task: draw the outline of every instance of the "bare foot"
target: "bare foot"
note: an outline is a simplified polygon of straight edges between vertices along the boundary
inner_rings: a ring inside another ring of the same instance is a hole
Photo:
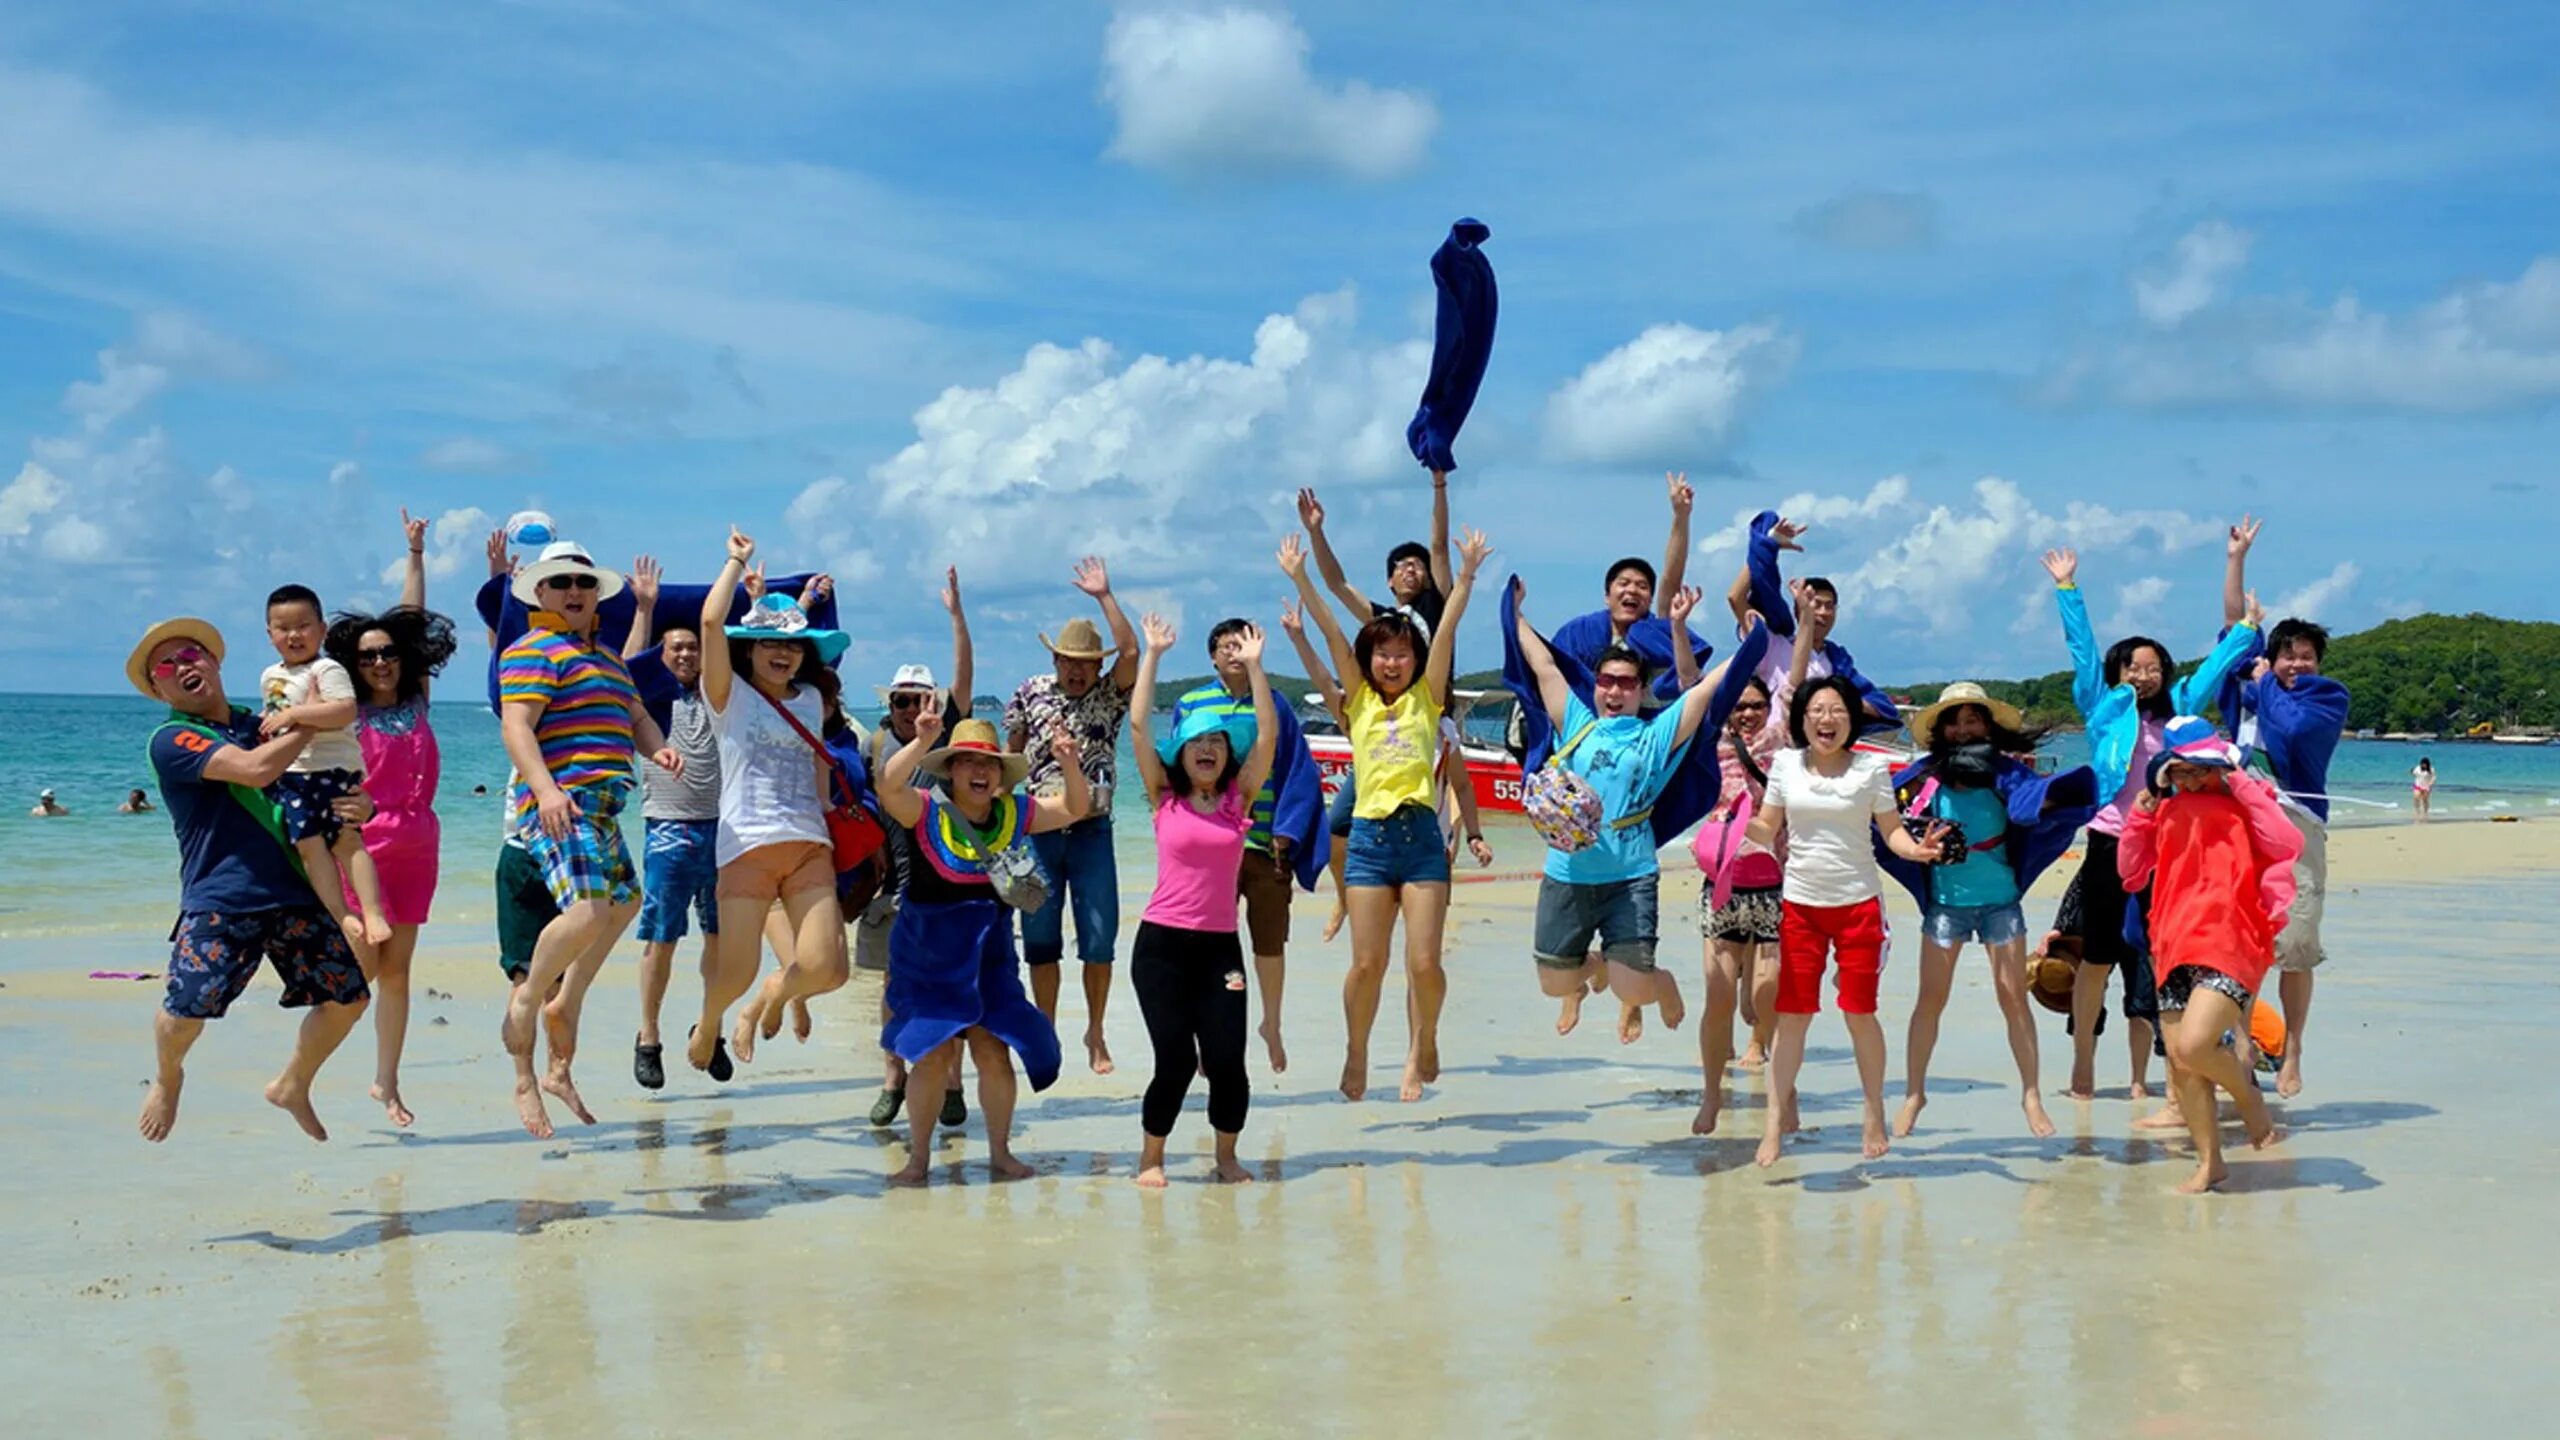
[[[1019,1180],[1032,1178],[1036,1172],[1032,1167],[1009,1154],[1009,1153],[990,1155],[990,1168],[995,1177],[1005,1180]]]
[[[1710,1085],[1705,1089],[1703,1101],[1691,1127],[1693,1135],[1708,1136],[1713,1134],[1720,1120],[1722,1098],[1720,1085]]]
[[[756,1044],[760,1036],[760,1023],[764,1007],[760,998],[747,1006],[733,1026],[728,1045],[733,1060],[739,1064],[752,1063]]]
[[[1794,1134],[1802,1129],[1796,1093],[1791,1090],[1780,1107],[1781,1133]]]
[[[2175,1188],[2175,1193],[2194,1195],[2206,1193],[2218,1187],[2228,1178],[2227,1166],[2217,1162],[2210,1165],[2201,1165],[2195,1174]]]
[[[515,1100],[521,1123],[528,1134],[537,1139],[550,1139],[554,1134],[554,1130],[541,1098],[541,1092],[530,1078],[518,1078],[515,1089]]]
[[[402,1101],[396,1086],[377,1083],[370,1088],[371,1098],[384,1105],[387,1116],[395,1126],[406,1128],[413,1124],[415,1117]]]
[[[369,981],[378,969],[376,941],[371,938],[367,926],[359,916],[351,914],[340,921],[341,930],[358,960],[361,971]]]
[[[2137,1077],[2129,1083],[2129,1098],[2137,1101],[2150,1098],[2150,1092],[2146,1081]]]
[[[1092,1072],[1098,1075],[1108,1075],[1114,1073],[1116,1067],[1099,1028],[1094,1026],[1085,1033],[1084,1042]]]
[[[1758,1167],[1765,1168],[1772,1166],[1779,1157],[1782,1147],[1782,1135],[1775,1133],[1765,1133],[1755,1153],[1755,1163]]]
[[[2068,1086],[2063,1093],[2067,1098],[2086,1101],[2095,1100],[2094,1066],[2085,1067],[2075,1063]]]
[[[924,1187],[928,1178],[928,1160],[920,1156],[889,1176],[887,1182],[890,1186],[907,1187]]]
[[[555,1060],[547,1069],[539,1083],[542,1091],[562,1101],[581,1124],[591,1125],[597,1123],[594,1116],[586,1108],[573,1083],[568,1062]]]
[[[1578,986],[1560,999],[1560,1009],[1556,1024],[1557,1033],[1561,1036],[1570,1034],[1579,1024],[1583,1004],[1588,991]]]
[[[2287,1137],[2287,1132],[2269,1118],[2263,1131],[2253,1131],[2248,1134],[2248,1142],[2253,1149],[2263,1150],[2280,1143]]]
[[[1322,942],[1329,943],[1335,939],[1347,919],[1347,909],[1337,903],[1325,925],[1321,937]]]
[[[795,998],[789,1003],[790,1021],[796,1042],[806,1044],[813,1034],[813,1020],[805,998]]]
[[[154,1081],[147,1091],[138,1122],[138,1130],[146,1140],[155,1143],[164,1140],[173,1129],[176,1121],[183,1082],[183,1074],[168,1082]]]
[[[1142,1168],[1136,1175],[1135,1184],[1142,1188],[1153,1189],[1165,1189],[1169,1183],[1161,1165]]]
[[[2276,1090],[2280,1097],[2289,1099],[2298,1095],[2304,1086],[2299,1062],[2289,1055],[2279,1068]]]
[[[326,1142],[328,1134],[310,1102],[307,1083],[289,1084],[286,1078],[281,1076],[265,1087],[264,1094],[269,1103],[291,1115],[303,1131],[314,1140]]]
[[[693,1068],[700,1071],[709,1069],[719,1048],[716,1031],[707,1036],[698,1025],[689,1031],[686,1049],[687,1062]]]
[[[1409,1103],[1421,1100],[1425,1092],[1425,1083],[1420,1073],[1418,1059],[1409,1059],[1403,1075],[1399,1097],[1401,1101]]]
[[[1912,1134],[1919,1116],[1928,1102],[1924,1092],[1915,1092],[1908,1095],[1893,1124],[1892,1132],[1893,1138],[1906,1138]]]
[[[1748,1044],[1743,1054],[1735,1063],[1738,1068],[1748,1072],[1757,1072],[1763,1069],[1767,1062],[1767,1056],[1757,1041]]]
[[[1340,1081],[1340,1091],[1346,1100],[1359,1101],[1365,1097],[1367,1081],[1367,1062],[1365,1054],[1355,1054],[1346,1058]]]
[[[363,920],[362,933],[369,944],[375,947],[382,946],[391,940],[393,933],[391,925],[378,916],[368,915]]]
[[[1664,971],[1663,978],[1665,983],[1659,1005],[1662,1020],[1667,1028],[1677,1030],[1686,1016],[1685,999],[1673,977]]]
[[[2186,1122],[2180,1107],[2174,1101],[2158,1111],[2133,1121],[2131,1127],[2140,1130],[2182,1130],[2186,1128]]]
[[[1275,1074],[1285,1073],[1287,1066],[1287,1057],[1280,1030],[1276,1024],[1266,1021],[1258,1028],[1258,1032],[1266,1044],[1271,1068]]]
[[[1238,1162],[1231,1160],[1218,1162],[1213,1171],[1213,1178],[1217,1184],[1247,1184],[1253,1182],[1254,1176]]]
[[[1617,1029],[1618,1039],[1622,1045],[1632,1044],[1642,1037],[1644,1025],[1642,1006],[1622,1002],[1621,1016]]]
[[[1871,1160],[1880,1158],[1888,1152],[1889,1141],[1880,1113],[1868,1116],[1864,1123],[1862,1133],[1862,1157]]]
[[[2056,1126],[2046,1110],[2039,1095],[2030,1090],[2022,1097],[2022,1105],[2030,1132],[2037,1138],[2051,1138],[2056,1132]]]
[[[1436,1043],[1436,1033],[1417,1036],[1414,1042],[1413,1053],[1414,1068],[1425,1084],[1437,1083],[1441,1073],[1441,1062]]]

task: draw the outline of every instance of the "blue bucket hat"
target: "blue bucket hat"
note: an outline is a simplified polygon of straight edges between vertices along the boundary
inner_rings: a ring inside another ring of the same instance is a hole
[[[1256,742],[1258,727],[1253,712],[1228,697],[1217,701],[1177,706],[1174,723],[1169,732],[1159,737],[1156,747],[1160,761],[1169,767],[1176,763],[1183,746],[1192,740],[1212,734],[1224,734],[1228,740],[1231,756],[1240,763]]]
[[[724,626],[725,634],[732,639],[805,641],[814,645],[822,662],[833,666],[849,646],[849,637],[841,630],[814,627],[797,601],[786,595],[768,592],[745,614],[742,623]]]
[[[2163,748],[2151,761],[2146,777],[2147,787],[2155,792],[2166,793],[2165,772],[2174,763],[2208,768],[2234,770],[2241,768],[2242,760],[2236,747],[2223,738],[2211,721],[2195,716],[2178,716],[2167,722],[2163,730]]]

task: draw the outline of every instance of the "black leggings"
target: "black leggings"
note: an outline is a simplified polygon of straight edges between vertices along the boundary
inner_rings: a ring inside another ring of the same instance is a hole
[[[2130,1019],[2158,1020],[2156,986],[2150,957],[2127,941],[2124,931],[2127,912],[2138,902],[2123,889],[2118,863],[2119,838],[2092,830],[2085,835],[2086,857],[2080,875],[2084,954],[2089,961],[2118,968],[2123,980],[2122,1012]]]
[[[1147,1136],[1169,1137],[1195,1074],[1205,1069],[1209,1086],[1208,1111],[1213,1130],[1229,1134],[1241,1132],[1249,1105],[1249,1083],[1245,1065],[1248,979],[1239,936],[1233,932],[1204,932],[1141,922],[1134,941],[1129,969],[1155,1053],[1155,1071],[1143,1098],[1143,1126]]]

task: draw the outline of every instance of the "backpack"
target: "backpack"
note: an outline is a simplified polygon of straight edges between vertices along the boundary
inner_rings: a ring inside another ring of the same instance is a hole
[[[1536,833],[1552,849],[1565,854],[1579,853],[1597,844],[1604,829],[1621,830],[1650,821],[1651,807],[1614,821],[1605,821],[1601,797],[1585,778],[1564,768],[1563,761],[1596,728],[1597,719],[1587,722],[1551,754],[1544,766],[1522,778],[1522,809]]]

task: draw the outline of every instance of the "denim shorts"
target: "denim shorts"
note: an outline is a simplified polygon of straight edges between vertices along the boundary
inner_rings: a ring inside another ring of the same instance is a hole
[[[1446,843],[1435,811],[1423,805],[1407,805],[1385,818],[1355,818],[1349,835],[1344,876],[1346,887],[1393,887],[1409,884],[1448,884],[1451,873]]]
[[[2021,905],[2015,901],[2002,904],[1963,906],[1932,904],[1928,906],[1922,925],[1923,936],[1929,943],[1942,947],[1952,947],[1975,939],[1986,946],[1994,946],[2024,939],[2025,925]]]
[[[1659,875],[1645,875],[1615,882],[1579,885],[1542,876],[1533,925],[1533,955],[1541,967],[1572,970],[1584,966],[1595,936],[1604,958],[1644,973],[1656,969]]]
[[[716,891],[719,869],[716,858],[717,820],[646,820],[643,853],[643,900],[636,927],[637,937],[646,944],[682,940],[688,933],[687,910],[697,917],[706,936],[718,934]]]

